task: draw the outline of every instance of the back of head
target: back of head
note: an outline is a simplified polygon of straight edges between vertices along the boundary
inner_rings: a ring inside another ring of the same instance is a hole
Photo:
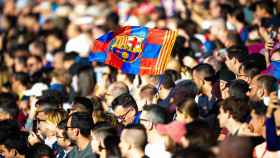
[[[126,126],[124,130],[122,131],[121,140],[123,140],[130,145],[135,148],[139,149],[144,150],[145,147],[147,143],[147,136],[146,131],[144,127],[145,126],[139,125],[131,125],[133,124]]]
[[[211,65],[207,64],[199,64],[193,68],[193,72],[195,72],[199,74],[199,76],[200,74],[202,78],[207,81],[214,81],[215,77],[215,71]]]
[[[110,85],[108,89],[109,89],[109,93],[111,93],[111,95],[115,98],[121,95],[121,94],[128,93],[129,93],[129,89],[127,85],[123,82],[119,81],[117,81]]]
[[[162,87],[164,87],[166,89],[170,89],[176,86],[175,85],[175,84],[171,74],[170,74],[164,73],[166,74],[161,75],[160,80]]]
[[[155,94],[156,96],[157,90],[157,88],[150,84],[148,84],[144,86],[140,89],[140,97],[143,98],[152,98]]]
[[[239,67],[243,69],[244,74],[250,78],[251,79],[258,74],[260,74],[260,68],[258,68],[258,67],[254,61],[250,60],[247,60],[249,61],[245,61],[244,63],[241,63],[243,64]]]
[[[221,107],[225,112],[229,112],[229,113],[235,121],[240,122],[245,122],[249,114],[250,110],[248,104],[249,103],[245,100],[242,100],[234,97],[230,97],[224,100],[219,103]]]
[[[197,104],[193,98],[186,98],[184,101],[179,104],[177,104],[177,110],[179,110],[181,114],[182,113],[185,118],[190,117],[194,120],[198,118],[199,116],[199,109]]]
[[[91,128],[92,130],[94,125],[93,120],[93,118],[92,120],[91,114],[83,112],[76,112],[72,114],[71,114],[69,118],[71,119],[71,126],[72,128],[76,128],[80,129],[80,132],[82,136],[86,137],[90,136],[91,132]]]
[[[8,114],[11,119],[16,119],[17,116],[19,111],[16,101],[17,99],[17,97],[11,93],[0,93],[0,111],[4,112],[4,113]]]
[[[233,46],[227,49],[227,55],[229,59],[235,58],[241,63],[248,59],[248,51],[246,47],[240,46]]]
[[[48,146],[44,144],[40,143],[38,143],[30,147],[29,151],[26,157],[29,158],[43,158],[41,157],[48,158],[54,158],[55,156],[52,149]]]
[[[93,105],[91,100],[85,97],[76,97],[74,100],[74,106],[80,107],[83,112],[89,112],[87,113],[91,114],[93,110]]]
[[[195,97],[198,93],[199,91],[195,83],[191,80],[184,80],[179,82],[178,82],[175,87],[174,94],[173,99],[174,97],[174,104],[176,104],[176,105],[181,102],[186,98],[190,97],[191,98],[195,98]]]
[[[146,119],[152,122],[153,123],[157,124],[158,123],[165,123],[166,118],[166,114],[164,108],[163,108],[158,105],[154,104],[155,105],[147,105],[143,107],[142,115],[145,115],[145,119]]]
[[[215,158],[215,156],[211,151],[206,148],[203,148],[195,146],[190,146],[192,147],[189,147],[185,149],[180,150],[176,152],[175,153],[172,157],[173,158],[186,158],[187,155],[187,158]]]
[[[189,146],[196,145],[196,146],[205,147],[210,147],[216,145],[217,141],[215,140],[217,140],[215,136],[214,130],[208,125],[208,123],[201,120],[196,120],[186,125],[187,132],[185,135],[186,138],[189,142]]]
[[[253,149],[253,145],[250,142],[249,138],[243,137],[227,137],[222,143],[221,141],[220,148],[219,157],[222,158],[252,158]]]
[[[229,95],[232,97],[234,97],[238,99],[246,99],[248,98],[246,94],[249,90],[249,86],[248,83],[243,80],[234,80],[230,82],[229,91]]]
[[[264,89],[266,90],[269,95],[272,92],[278,91],[278,82],[276,78],[272,76],[266,75],[262,75],[258,77],[257,80],[258,84]]]
[[[134,108],[137,113],[138,109],[135,99],[130,95],[131,94],[125,93],[123,94],[122,94],[113,100],[112,105],[112,109],[114,110],[119,106],[121,106],[125,108],[132,107]]]

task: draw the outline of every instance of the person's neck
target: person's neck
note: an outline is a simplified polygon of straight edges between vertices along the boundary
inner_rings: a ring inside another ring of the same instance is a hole
[[[129,158],[140,158],[144,157],[145,154],[143,150],[134,148],[132,149],[131,149],[128,155]]]
[[[236,23],[236,28],[238,32],[241,32],[244,27],[244,24],[239,22]]]
[[[154,144],[161,143],[157,140],[161,140],[161,138],[157,131],[154,129],[152,129],[152,130],[148,132],[148,143],[150,144]]]
[[[73,148],[73,146],[68,146],[63,149],[67,152],[69,151],[70,152]]]
[[[77,139],[77,144],[75,145],[77,145],[79,150],[81,151],[85,149],[90,142],[89,138],[81,136]]]
[[[231,118],[227,125],[227,128],[231,134],[236,134],[236,132],[238,132],[242,124],[242,123],[236,121],[232,119]]]
[[[202,94],[206,95],[206,97],[207,95],[209,99],[211,99],[213,94],[212,93],[212,86],[209,84],[202,87]]]

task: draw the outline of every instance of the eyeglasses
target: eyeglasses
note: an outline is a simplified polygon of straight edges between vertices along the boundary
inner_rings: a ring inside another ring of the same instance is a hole
[[[119,122],[120,122],[124,121],[127,116],[128,115],[131,110],[132,112],[132,108],[130,108],[125,114],[118,116],[116,116]]]
[[[181,113],[183,113],[182,110],[180,110],[177,106],[176,111],[177,111]]]

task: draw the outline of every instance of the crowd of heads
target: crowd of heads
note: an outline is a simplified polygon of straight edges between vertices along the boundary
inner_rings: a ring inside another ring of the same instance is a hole
[[[280,0],[275,0],[0,0],[0,157],[11,158],[131,158],[280,158],[280,93],[279,89],[280,71]],[[106,64],[88,60],[96,38],[110,31],[116,31],[123,26],[143,26],[156,29],[177,31],[178,35],[164,72],[156,75],[148,75],[126,74]]]

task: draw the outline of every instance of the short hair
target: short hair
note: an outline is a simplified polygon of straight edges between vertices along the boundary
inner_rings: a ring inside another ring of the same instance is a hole
[[[230,13],[229,11],[229,14],[237,19],[237,21],[241,22],[242,23],[246,22],[245,21],[245,17],[243,9],[240,7],[234,7],[236,8],[232,8],[231,11]]]
[[[177,71],[169,69],[165,70],[164,74],[166,74],[170,76],[171,76],[171,77],[174,82],[181,78],[181,76]]]
[[[141,97],[152,97],[157,94],[157,90],[158,92],[157,88],[150,84],[146,84],[148,85],[143,86],[140,90]]]
[[[160,77],[160,84],[166,89],[170,89],[176,86],[175,85],[175,84],[172,78],[172,75],[170,74],[162,74]]]
[[[72,51],[71,52],[64,54],[63,61],[75,61],[75,59],[80,55],[76,52]]]
[[[257,80],[257,81],[261,87],[262,87],[266,90],[269,95],[271,92],[278,91],[278,82],[276,78],[272,76],[268,75],[262,75],[258,77]]]
[[[17,98],[16,96],[11,93],[0,93],[0,110],[1,110],[6,113],[7,113],[14,119],[16,119],[18,115],[19,111],[19,109],[16,102]]]
[[[215,71],[213,67],[209,64],[202,63],[204,64],[198,64],[198,65],[194,67],[192,71],[194,72],[195,71],[200,74],[201,74],[204,80],[209,81],[214,81],[215,79]]]
[[[166,114],[164,108],[160,107],[159,105],[153,104],[151,105],[146,105],[143,107],[143,111],[141,112],[146,112],[148,118],[145,118],[152,122],[157,124],[158,123],[165,123],[166,119]]]
[[[8,150],[14,149],[22,155],[23,155],[27,154],[28,150],[28,144],[27,137],[24,136],[27,135],[23,132],[14,132],[9,134],[4,138],[5,139],[1,141],[0,144],[4,145]]]
[[[71,118],[71,127],[80,129],[81,136],[82,135],[86,137],[90,136],[91,132],[91,129],[92,131],[94,125],[93,120],[91,114],[83,112],[76,112],[72,114],[68,117]]]
[[[173,158],[186,158],[186,155],[189,158],[215,158],[215,156],[209,149],[196,146],[190,146],[190,147],[176,151],[172,157]]]
[[[240,67],[240,69],[243,68],[243,70],[246,76],[247,76],[251,79],[258,74],[260,74],[260,70],[254,61],[250,60],[246,61],[243,63],[242,64]]]
[[[193,98],[186,98],[185,101],[184,101],[179,104],[177,104],[177,107],[180,112],[185,116],[189,116],[194,119],[197,119],[199,116],[199,109],[197,104]]]
[[[136,148],[144,150],[145,147],[148,141],[147,140],[147,136],[146,131],[144,126],[140,124],[134,125],[135,124],[130,124],[125,127],[123,131],[124,133],[126,130],[126,134],[124,138],[127,143],[134,146]]]
[[[216,145],[217,141],[216,141],[217,139],[215,135],[215,131],[211,128],[207,122],[200,120],[194,120],[194,121],[188,124],[186,124],[187,134],[186,132],[185,137],[189,140],[190,144],[190,145],[194,145],[202,147],[210,147]]]
[[[31,56],[27,59],[33,58],[38,62],[42,62],[42,57],[37,55],[33,55]]]
[[[178,82],[175,87],[174,94],[174,104],[175,104],[182,102],[185,98],[192,97],[190,98],[195,98],[199,91],[197,85],[191,80],[183,80],[179,82]]]
[[[66,114],[64,110],[63,109],[59,109],[59,110],[52,111],[47,114],[47,119],[46,121],[51,123],[57,125],[63,120],[66,118]]]
[[[35,144],[29,148],[28,155],[27,153],[27,158],[40,158],[44,156],[46,156],[50,158],[54,158],[55,156],[53,150],[48,146],[42,143],[37,143]]]
[[[248,102],[244,100],[239,99],[234,97],[230,97],[224,100],[219,103],[220,107],[226,112],[229,112],[232,116],[233,119],[239,122],[245,122],[246,120],[249,115],[250,109],[249,110]]]
[[[22,72],[15,72],[13,76],[15,80],[20,82],[22,85],[27,86],[28,86],[28,85],[30,82],[30,78],[28,73]]]
[[[260,116],[264,116],[266,115],[267,107],[264,103],[263,101],[251,101],[250,100],[249,105],[252,111],[254,111],[256,115]]]
[[[240,46],[233,46],[227,49],[227,55],[229,58],[230,59],[235,58],[241,63],[248,59],[248,51],[246,47]]]
[[[230,82],[229,87],[229,95],[232,97],[234,97],[238,99],[248,99],[247,94],[245,94],[249,91],[249,87],[248,83],[243,80],[237,79],[238,80],[234,80]]]
[[[82,106],[87,112],[91,114],[93,110],[93,105],[91,99],[84,97],[75,97],[74,100],[74,105]]]
[[[112,109],[114,110],[119,106],[121,106],[125,108],[132,107],[136,110],[137,113],[138,109],[137,104],[135,100],[130,94],[126,93],[125,93],[123,94],[122,94],[116,98],[112,101]]]
[[[117,82],[112,83],[109,88],[111,91],[112,92],[110,92],[113,97],[115,98],[121,95],[121,94],[128,93],[129,93],[129,89],[127,85],[123,82],[119,81],[115,81]]]

